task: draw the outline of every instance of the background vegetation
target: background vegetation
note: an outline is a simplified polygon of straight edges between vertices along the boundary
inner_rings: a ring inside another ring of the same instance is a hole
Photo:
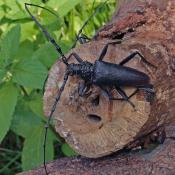
[[[13,0],[0,0],[0,34],[1,38],[0,43],[0,144],[0,175],[9,175],[36,167],[43,163],[43,149],[44,127],[46,120],[43,113],[42,106],[42,89],[47,73],[51,66],[59,56],[52,45],[48,42],[42,33],[29,16],[25,10],[24,5],[25,2],[36,4],[53,10],[58,14],[59,18],[56,17],[44,10],[34,7],[30,8],[34,16],[43,24],[62,47],[65,53],[69,51],[70,47],[75,40],[75,35],[81,27],[85,21],[103,1],[97,0]],[[71,156],[76,154],[53,130],[49,130],[47,145],[47,151],[46,155],[48,161],[63,156]],[[92,36],[98,28],[108,20],[113,12],[115,7],[115,0],[110,0],[89,23],[84,32],[88,36]]]

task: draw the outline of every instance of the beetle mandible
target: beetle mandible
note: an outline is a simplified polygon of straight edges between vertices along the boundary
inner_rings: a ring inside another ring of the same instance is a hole
[[[67,57],[64,54],[61,48],[51,36],[43,27],[31,13],[27,6],[33,6],[40,7],[40,6],[32,4],[25,3],[25,7],[27,11],[36,24],[42,31],[46,37],[52,44],[56,48],[57,52],[61,55],[61,59],[66,66],[67,67],[64,75],[64,79],[62,84],[60,88],[57,93],[54,103],[51,109],[47,123],[45,126],[44,146],[44,166],[46,174],[48,174],[45,161],[46,139],[49,125],[54,112],[64,90],[67,81],[69,76],[77,76],[85,82],[78,87],[78,92],[80,96],[84,96],[88,91],[93,84],[99,87],[106,93],[110,100],[124,100],[128,102],[135,109],[135,105],[129,99],[134,95],[141,89],[143,89],[151,93],[154,93],[153,86],[150,82],[150,79],[148,75],[142,72],[124,65],[137,55],[141,58],[142,61],[150,66],[156,67],[150,63],[146,60],[142,54],[137,51],[135,51],[130,54],[119,63],[117,64],[112,63],[103,61],[108,49],[109,45],[119,44],[123,41],[119,40],[114,40],[107,43],[103,48],[100,55],[94,63],[89,62],[82,59],[77,53],[73,52]],[[75,42],[71,48],[75,47],[77,41],[80,41],[81,44],[85,42],[90,39],[84,35],[81,35],[82,30],[89,20],[96,12],[88,18],[88,19],[80,30],[78,34]],[[114,98],[108,89],[108,87],[114,87],[117,91],[120,94],[121,98]],[[122,88],[127,86],[135,87],[136,89],[132,94],[128,96]],[[78,63],[67,63],[72,56]]]

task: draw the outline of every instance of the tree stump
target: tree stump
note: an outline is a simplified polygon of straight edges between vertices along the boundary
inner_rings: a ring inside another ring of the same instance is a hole
[[[88,157],[100,157],[109,154],[122,148],[134,140],[134,139],[144,125],[147,130],[150,124],[148,121],[150,116],[150,102],[146,101],[148,95],[143,93],[138,94],[132,97],[131,100],[136,106],[135,110],[130,104],[125,101],[110,101],[106,95],[98,87],[94,86],[90,89],[90,95],[81,97],[78,94],[78,85],[82,81],[74,75],[73,77],[69,77],[69,80],[61,97],[61,99],[54,114],[55,126],[57,132],[71,145],[73,149],[81,155]],[[46,88],[44,99],[44,110],[47,117],[50,112],[56,96],[59,86],[62,82],[65,69],[64,63],[58,61],[51,69]],[[118,63],[136,48],[134,45],[139,42],[134,39],[130,45],[131,40],[123,41],[121,45],[115,45],[110,47],[104,59],[109,62]],[[83,45],[79,48],[72,50],[75,52],[83,59],[93,63],[98,57],[101,50],[108,41],[105,42],[101,41],[95,41]],[[139,58],[135,58],[128,66],[143,70],[148,74],[147,67],[150,71],[150,78],[155,71],[139,62]],[[133,88],[125,88],[125,90],[129,96],[135,89]],[[113,89],[113,95],[117,96],[117,95]]]
[[[132,67],[148,74],[156,92],[154,97],[143,91],[141,91],[130,99],[137,106],[135,111],[130,104],[125,101],[109,101],[105,94],[97,86],[92,86],[89,95],[81,98],[78,94],[78,85],[82,81],[76,77],[70,77],[54,114],[55,128],[58,133],[67,141],[76,152],[86,157],[95,158],[104,156],[123,149],[134,149],[140,146],[149,148],[150,153],[141,152],[119,153],[114,156],[96,159],[83,159],[71,158],[61,159],[49,164],[48,167],[51,174],[135,174],[168,174],[175,173],[175,141],[175,111],[174,107],[175,103],[175,51],[174,47],[175,15],[175,0],[160,1],[152,0],[120,0],[120,6],[114,15],[112,20],[97,33],[94,40],[73,50],[83,59],[93,63],[98,57],[106,42],[117,39],[122,39],[121,44],[110,45],[107,53],[105,57],[105,61],[117,64],[130,53],[137,50],[152,64],[156,66],[156,68],[148,66],[141,61],[137,57],[126,65]],[[61,61],[57,61],[50,70],[49,76],[44,97],[44,112],[48,116],[63,78],[65,67]],[[44,172],[41,168],[25,174],[41,174]],[[130,94],[134,91],[133,87],[125,88],[126,94]],[[152,142],[161,143],[158,147],[150,149]],[[116,92],[112,90],[113,95],[117,96]],[[70,161],[67,165],[63,163]]]

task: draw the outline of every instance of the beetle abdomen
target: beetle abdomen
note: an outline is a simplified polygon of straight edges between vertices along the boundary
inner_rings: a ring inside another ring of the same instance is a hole
[[[111,86],[115,85],[124,86],[133,86],[135,87],[144,85],[149,84],[150,78],[144,73],[132,68],[110,63],[108,62],[100,61],[96,61],[94,65],[93,78],[93,83],[99,85],[104,85]]]

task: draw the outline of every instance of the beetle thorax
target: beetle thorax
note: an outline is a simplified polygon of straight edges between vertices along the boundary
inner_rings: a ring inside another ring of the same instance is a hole
[[[79,64],[75,64],[73,63],[69,64],[67,70],[70,76],[76,75],[80,77],[84,80],[86,81],[90,81],[92,80],[93,70],[93,64],[89,62],[85,61]]]

